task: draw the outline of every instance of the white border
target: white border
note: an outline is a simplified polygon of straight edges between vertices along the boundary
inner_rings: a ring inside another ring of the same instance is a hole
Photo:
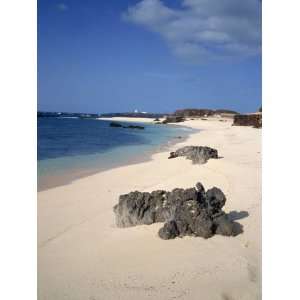
[[[299,16],[300,8],[299,1],[289,1],[263,0],[263,7],[263,200],[262,204],[263,212],[263,299],[300,299],[299,266],[300,249],[299,245],[300,213],[300,194],[297,190],[300,186],[299,166],[300,150],[299,126],[300,122],[299,113],[300,91],[300,38],[300,20]]]
[[[300,203],[298,188],[300,180],[299,175],[299,139],[300,65],[299,55],[300,51],[299,38],[300,19],[299,15],[300,9],[298,1],[289,1],[263,0],[263,7],[263,299],[300,299],[299,276],[298,272],[300,251],[299,243]],[[1,279],[0,299],[36,299],[36,293],[36,122],[36,1],[18,1],[2,1],[0,9],[0,22],[1,52],[0,58],[1,140],[1,213],[0,217],[1,239]]]
[[[36,14],[36,1],[20,0],[18,1],[2,1],[0,5],[0,36],[1,40],[0,53],[0,84],[1,113],[0,117],[1,139],[1,171],[2,175],[1,182],[1,212],[0,219],[1,237],[0,273],[1,278],[0,299],[36,299],[37,290],[36,279],[37,256],[36,245],[36,74]]]

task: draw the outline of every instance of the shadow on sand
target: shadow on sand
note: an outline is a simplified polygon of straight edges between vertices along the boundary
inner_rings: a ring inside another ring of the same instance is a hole
[[[245,218],[249,216],[249,213],[246,211],[232,211],[227,214],[227,215],[230,220],[233,221],[234,225],[233,230],[234,234],[232,235],[236,236],[242,233],[243,233],[243,225],[235,221]]]
[[[234,221],[239,220],[245,218],[249,216],[249,213],[246,211],[232,211],[228,213],[228,218],[229,216],[230,220]]]

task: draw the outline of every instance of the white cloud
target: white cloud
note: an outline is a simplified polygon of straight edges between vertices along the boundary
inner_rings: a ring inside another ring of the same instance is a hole
[[[133,6],[129,7],[127,11],[123,14],[123,18],[127,21],[144,27],[161,35],[165,40],[175,55],[192,62],[200,62],[211,59],[217,59],[225,57],[242,57],[260,54],[261,50],[261,1],[257,0],[182,0],[182,4],[180,8],[176,9],[168,7],[160,0],[143,0]]]

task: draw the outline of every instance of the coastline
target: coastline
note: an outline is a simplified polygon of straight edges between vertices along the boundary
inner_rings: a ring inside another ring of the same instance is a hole
[[[130,159],[122,162],[118,162],[115,166],[97,166],[92,169],[91,168],[87,169],[73,169],[72,172],[65,172],[61,174],[49,175],[41,178],[40,179],[38,175],[38,180],[37,191],[39,192],[47,190],[53,188],[70,184],[75,181],[81,178],[87,177],[101,172],[125,166],[151,161],[154,154],[167,151],[177,144],[186,141],[192,132],[184,134],[185,136],[180,135],[181,138],[175,137],[161,144],[156,148],[146,151],[134,157],[130,157]],[[154,124],[153,119],[145,118],[138,118],[116,117],[111,118],[99,118],[99,120],[112,121],[135,123],[150,124]],[[185,127],[187,128],[194,129],[191,127],[185,126],[183,122],[179,124],[161,125],[162,126],[170,126],[178,125],[183,128]]]
[[[202,130],[201,132],[191,133],[185,141],[181,140],[166,151],[159,152],[152,155],[149,161],[118,167],[78,179],[69,184],[43,191],[38,193],[38,293],[40,299],[156,299],[160,297],[164,299],[199,299],[199,295],[204,299],[259,299],[261,294],[260,280],[261,258],[261,154],[261,130],[247,127],[231,127],[231,121],[221,122],[215,118],[204,121],[200,120],[188,121],[178,124]],[[247,212],[249,216],[238,219],[244,227],[244,233],[234,238],[216,236],[208,240],[187,237],[180,239],[165,241],[158,238],[157,233],[162,224],[121,229],[114,226],[114,216],[112,208],[118,201],[118,196],[133,190],[150,191],[157,189],[170,190],[177,187],[185,188],[194,186],[200,180],[207,189],[216,186],[222,189],[227,198],[225,210],[238,213]],[[192,165],[190,161],[183,158],[168,160],[167,156],[172,149],[191,144],[210,146],[217,149],[222,159],[210,160],[204,165]]]
[[[155,123],[153,118],[145,118],[127,117],[101,117],[97,119],[100,120],[110,121],[125,122],[142,123]]]

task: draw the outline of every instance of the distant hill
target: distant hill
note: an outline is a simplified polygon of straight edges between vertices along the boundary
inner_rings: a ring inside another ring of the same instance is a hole
[[[234,117],[233,126],[251,126],[255,128],[262,128],[262,114],[260,113],[255,113],[251,114],[245,114],[235,115]]]
[[[223,113],[230,114],[240,114],[237,112],[232,110],[222,109],[213,110],[209,109],[179,109],[181,110],[176,110],[174,113],[174,115],[186,117],[200,117],[218,115]]]

